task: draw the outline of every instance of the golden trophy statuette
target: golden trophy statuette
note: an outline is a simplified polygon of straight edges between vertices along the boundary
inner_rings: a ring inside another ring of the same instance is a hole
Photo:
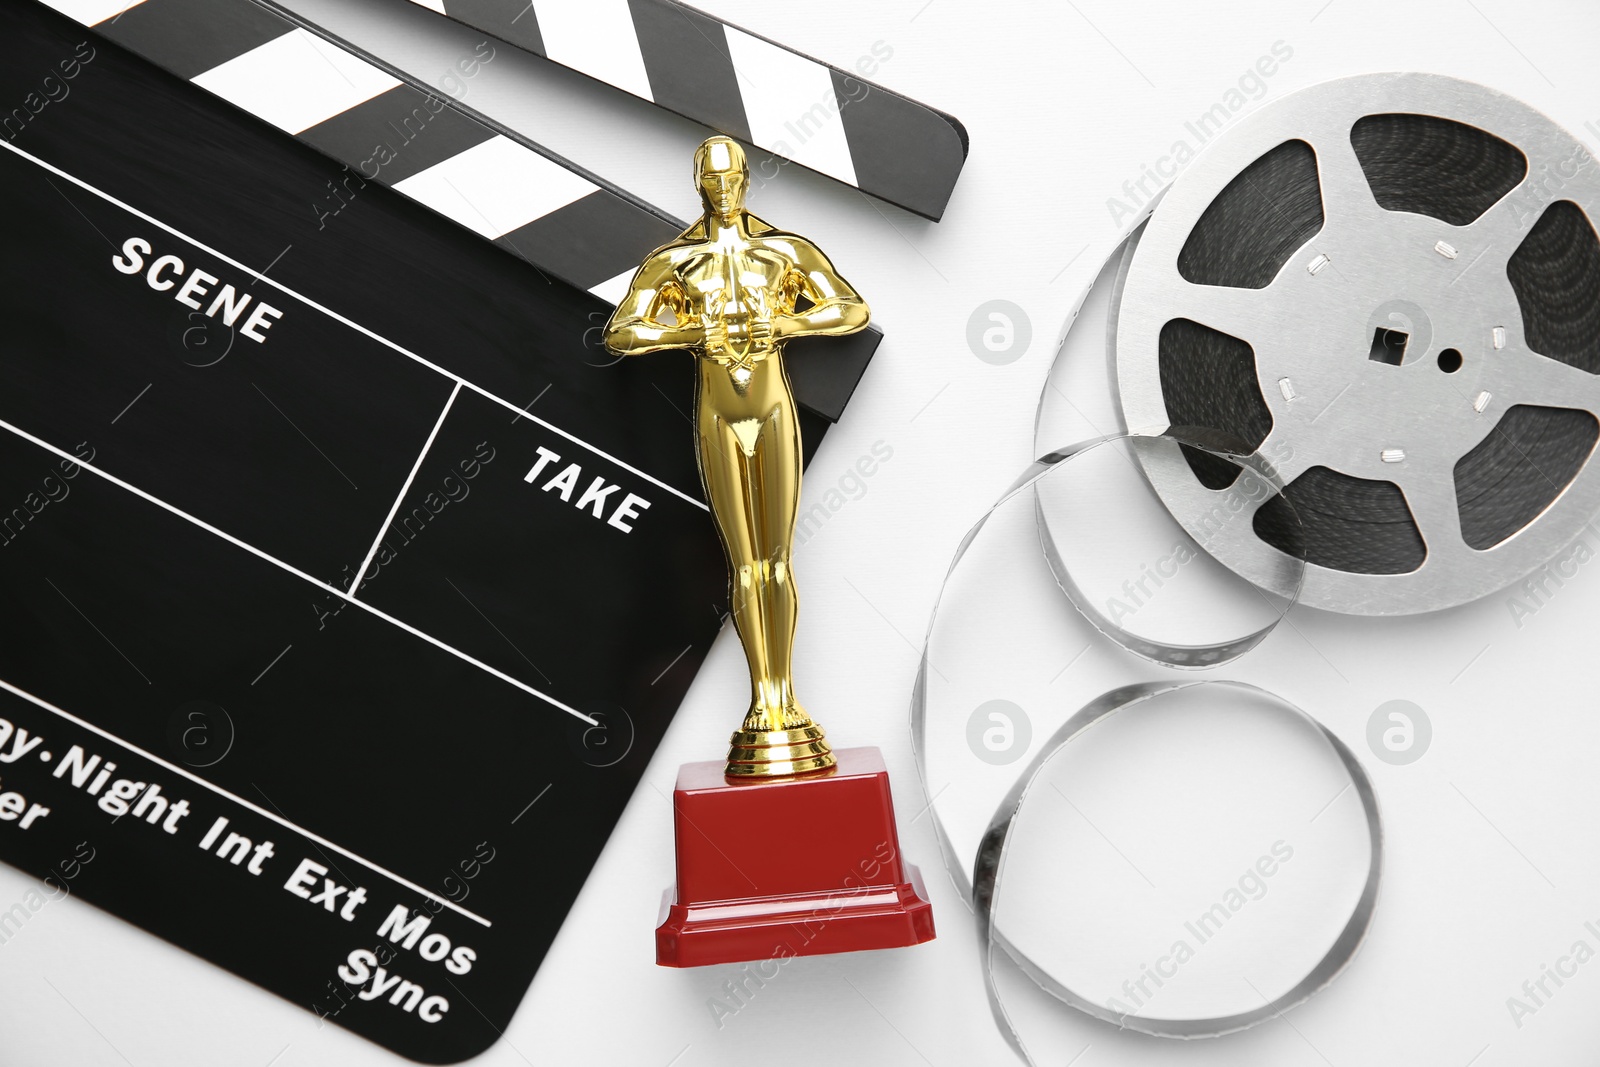
[[[798,605],[791,564],[801,482],[801,443],[796,409],[783,359],[785,343],[796,336],[849,334],[867,327],[869,307],[809,240],[775,228],[744,210],[749,174],[743,149],[727,137],[711,137],[694,154],[694,171],[705,214],[674,241],[650,253],[605,330],[606,345],[624,356],[685,348],[697,356],[696,435],[698,466],[730,569],[732,614],[749,666],[752,702],[724,761],[707,761],[681,766],[673,797],[678,884],[656,935],[657,963],[677,967],[914,945],[935,937],[932,912],[915,871],[900,855],[887,768],[877,748],[833,748],[795,697],[791,664]]]
[[[801,483],[801,437],[783,354],[786,341],[800,336],[849,334],[867,327],[870,308],[809,240],[773,227],[744,209],[750,172],[741,146],[721,136],[709,138],[695,152],[693,170],[705,213],[674,241],[654,251],[640,267],[607,326],[604,344],[619,355],[634,356],[672,349],[691,350],[697,363],[696,416],[698,469],[729,564],[732,612],[750,669],[751,707],[732,738],[725,773],[734,778],[784,777],[833,768],[836,761],[823,732],[796,699],[792,676],[792,652],[798,606],[791,561]]]

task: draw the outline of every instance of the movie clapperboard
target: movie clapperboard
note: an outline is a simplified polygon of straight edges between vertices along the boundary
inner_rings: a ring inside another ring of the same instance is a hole
[[[7,211],[0,289],[0,592],[9,608],[0,645],[0,858],[416,1061],[454,1063],[487,1049],[504,1030],[723,621],[727,575],[694,467],[688,357],[617,361],[599,343],[610,290],[681,224],[280,10],[248,0],[23,0],[0,7],[0,182]],[[792,367],[810,449],[852,393],[879,336],[795,347]]]

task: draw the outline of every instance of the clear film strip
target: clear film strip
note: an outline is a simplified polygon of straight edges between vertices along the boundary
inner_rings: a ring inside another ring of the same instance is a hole
[[[1196,530],[1249,521],[1245,508],[1167,512],[1142,474],[1141,455],[1179,450],[1236,470],[1240,492],[1259,503],[1281,500],[1282,485],[1200,434],[1176,431],[1164,436],[1111,436],[1060,449],[1029,468],[966,535],[951,565],[929,626],[912,705],[913,741],[952,882],[970,904],[982,943],[986,996],[1004,1035],[1027,1062],[1067,1062],[1084,1044],[1122,1041],[1129,1031],[1164,1037],[1218,1037],[1277,1017],[1323,988],[1353,960],[1375,915],[1384,837],[1372,785],[1348,744],[1296,706],[1240,676],[1253,670],[1241,657],[1270,637],[1299,591],[1303,562],[1284,552],[1271,590],[1263,590],[1211,561]],[[1175,681],[1170,667],[1225,669],[1236,677]]]

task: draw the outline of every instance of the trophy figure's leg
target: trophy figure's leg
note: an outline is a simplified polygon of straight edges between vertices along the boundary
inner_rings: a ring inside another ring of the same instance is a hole
[[[801,455],[793,405],[786,387],[762,416],[732,420],[703,403],[700,428],[701,470],[730,567],[732,612],[751,672],[751,709],[732,738],[726,773],[734,777],[775,777],[823,770],[836,764],[821,727],[814,723],[793,695],[792,650],[799,606],[790,561],[798,507]]]

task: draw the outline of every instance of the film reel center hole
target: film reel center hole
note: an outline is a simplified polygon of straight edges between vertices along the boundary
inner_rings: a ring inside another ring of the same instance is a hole
[[[1379,326],[1375,329],[1368,359],[1398,367],[1403,361],[1409,336],[1406,332]]]
[[[1446,373],[1454,373],[1462,367],[1464,361],[1461,352],[1454,348],[1446,348],[1440,352],[1437,358],[1437,364],[1440,370]]]

